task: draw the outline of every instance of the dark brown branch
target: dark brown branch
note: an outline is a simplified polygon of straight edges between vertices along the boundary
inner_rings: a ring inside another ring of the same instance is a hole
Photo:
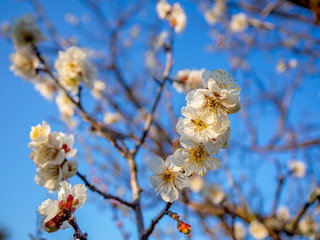
[[[165,207],[152,221],[150,226],[145,231],[141,238],[141,240],[142,240],[148,239],[148,235],[149,237],[152,233],[156,225],[162,218],[166,213],[167,215],[167,212],[170,208],[172,205],[172,203],[168,202],[170,203],[167,203]]]
[[[105,199],[111,199],[115,200],[120,203],[130,208],[134,209],[135,207],[135,205],[124,200],[116,196],[110,195],[112,194],[105,193],[101,191],[98,189],[87,180],[85,176],[78,172],[77,171],[77,176],[79,176],[85,184],[91,191],[96,192],[100,195]]]

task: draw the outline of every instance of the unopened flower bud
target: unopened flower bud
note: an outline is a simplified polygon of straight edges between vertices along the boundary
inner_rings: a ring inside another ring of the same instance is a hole
[[[66,178],[69,178],[73,176],[77,173],[78,163],[74,160],[70,161],[68,161],[63,164],[62,169],[63,176]]]
[[[191,226],[188,224],[184,222],[180,221],[179,220],[177,228],[178,230],[179,231],[185,234],[189,234],[191,231]]]
[[[171,215],[172,218],[177,221],[179,220],[179,215],[175,213]]]

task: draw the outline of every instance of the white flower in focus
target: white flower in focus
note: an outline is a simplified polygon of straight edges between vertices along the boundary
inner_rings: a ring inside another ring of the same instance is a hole
[[[246,231],[243,224],[240,222],[236,222],[234,225],[234,230],[235,238],[240,240],[245,238],[246,234]]]
[[[169,15],[171,11],[171,5],[166,2],[166,0],[161,0],[157,3],[156,10],[158,15],[160,19],[166,19]]]
[[[266,238],[268,235],[268,231],[264,224],[259,222],[260,221],[255,220],[251,222],[249,227],[249,231],[251,235],[254,239],[256,239],[260,240]]]
[[[91,93],[96,100],[101,99],[106,88],[106,85],[104,81],[96,80],[95,82],[94,80],[93,86],[93,90],[92,88]]]
[[[29,148],[33,148],[33,150],[30,155],[30,158],[33,159],[35,165],[39,167],[43,167],[48,163],[56,164],[58,165],[62,163],[64,161],[65,157],[65,153],[62,149],[62,143],[59,138],[59,133],[57,132],[53,132],[48,135],[47,136],[47,141],[38,143],[39,142],[30,142],[28,145]]]
[[[180,143],[183,148],[177,149],[174,153],[172,157],[172,161],[175,165],[184,169],[186,175],[188,176],[194,173],[199,175],[203,175],[207,170],[211,169],[215,169],[221,166],[221,162],[217,158],[213,156],[219,153],[221,149],[221,145],[215,144],[210,141],[204,143],[200,142],[196,142],[191,139],[182,136],[180,139]]]
[[[197,176],[193,176],[190,181],[190,189],[194,192],[200,192],[204,186],[204,181],[201,177]]]
[[[318,223],[315,221],[314,217],[310,216],[305,216],[299,223],[298,228],[301,233],[308,236],[315,238],[316,233],[319,227]]]
[[[189,182],[188,178],[184,174],[180,172],[181,168],[174,165],[172,162],[171,156],[169,156],[165,162],[160,157],[156,157],[150,160],[149,167],[154,174],[150,177],[151,185],[155,188],[155,192],[160,193],[162,198],[166,202],[172,202],[178,199],[179,194],[178,191],[179,190],[189,186]]]
[[[296,160],[294,160],[289,163],[289,168],[292,173],[294,177],[301,178],[303,178],[305,176],[306,168],[304,162]]]
[[[282,58],[280,59],[279,60],[277,64],[276,69],[276,70],[278,73],[282,73],[286,71],[287,70],[287,66],[284,60]]]
[[[29,46],[31,44],[37,44],[42,41],[46,40],[45,36],[43,35],[39,27],[37,26],[35,18],[30,15],[26,14],[21,17],[22,18],[16,19],[14,19],[14,23],[11,27],[11,37],[13,41],[15,48],[20,48],[25,46]]]
[[[43,216],[40,222],[41,227],[46,231],[50,233],[62,229],[63,230],[71,226],[67,222],[68,218],[74,214],[75,210],[80,209],[84,203],[86,199],[87,195],[87,190],[83,184],[79,184],[72,187],[68,182],[64,181],[60,183],[61,188],[58,194],[58,200],[49,199],[43,202],[37,211]]]
[[[171,12],[168,18],[169,23],[172,28],[174,28],[175,32],[180,33],[185,29],[186,25],[186,20],[187,22],[186,16],[183,9],[179,3],[175,3],[172,7]]]
[[[285,206],[280,206],[277,210],[276,215],[279,220],[285,222],[289,220],[290,220],[290,214],[289,209]]]
[[[88,52],[88,51],[74,46],[69,48],[64,52],[59,50],[59,56],[55,63],[55,68],[58,72],[64,86],[69,90],[75,92],[82,82],[89,88],[91,88],[95,79],[97,72],[96,67],[91,63]]]
[[[240,96],[239,96],[241,89],[239,85],[237,84],[235,79],[231,78],[229,74],[223,69],[219,69],[217,70],[213,70],[213,72],[208,71],[204,71],[202,75],[204,87],[207,89],[199,89],[189,93],[186,99],[188,102],[188,106],[199,109],[205,114],[214,114],[218,119],[222,115],[232,114],[237,112],[241,109],[240,102]]]
[[[50,127],[44,120],[42,123],[42,125],[40,124],[36,125],[38,126],[33,127],[33,126],[31,127],[30,138],[33,142],[39,143],[43,143],[47,141],[47,138],[50,133],[51,128]]]
[[[54,81],[49,78],[44,78],[44,77],[42,78],[38,78],[41,80],[38,82],[36,82],[34,86],[36,90],[40,92],[40,94],[48,100],[52,100],[54,97],[58,89],[57,86]]]
[[[203,88],[202,77],[202,73],[204,70],[205,69],[197,70],[192,70],[187,69],[179,71],[178,71],[175,77],[175,81],[176,80],[173,84],[174,88],[180,93],[184,91],[186,93],[192,90],[198,89],[199,88]]]
[[[35,81],[36,82],[38,78],[36,70],[37,69],[39,65],[39,61],[35,55],[32,52],[30,48],[25,47],[20,49],[16,52],[11,54],[10,57],[12,64],[10,67],[10,71],[14,71],[14,74],[31,81]]]
[[[220,185],[212,184],[208,184],[202,189],[202,193],[205,198],[214,204],[216,204],[216,205],[221,203],[226,199],[226,195],[224,191],[222,189]]]
[[[70,100],[64,92],[60,91],[57,96],[56,99],[56,103],[57,105],[59,110],[63,117],[69,118],[73,116],[76,107],[74,103]]]
[[[232,16],[230,24],[230,28],[232,32],[241,32],[245,31],[248,27],[248,21],[247,17],[245,13],[240,13]]]
[[[178,132],[181,136],[185,136],[194,140],[198,142],[206,142],[210,140],[213,140],[226,131],[229,126],[230,121],[228,117],[224,115],[221,115],[220,119],[215,119],[213,115],[204,115],[200,112],[195,109],[188,107],[183,107],[181,111],[183,116],[187,118],[181,118],[178,122],[176,127]]]

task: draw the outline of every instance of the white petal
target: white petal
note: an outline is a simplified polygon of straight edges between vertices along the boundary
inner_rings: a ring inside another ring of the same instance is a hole
[[[42,203],[38,209],[38,211],[41,215],[46,216],[44,222],[46,222],[50,220],[55,217],[58,213],[59,212],[58,201],[56,200],[48,199],[43,202]]]
[[[179,194],[176,188],[170,185],[171,187],[169,188],[168,186],[168,191],[162,191],[161,194],[162,199],[166,202],[173,202],[178,199]]]
[[[76,207],[77,209],[81,208],[85,201],[87,196],[87,190],[84,184],[77,184],[79,185],[75,185],[72,189],[71,195],[72,194],[74,198],[74,199],[78,199],[79,201],[79,203]]]
[[[72,188],[71,184],[66,181],[62,181],[60,184],[61,188],[58,194],[58,197],[59,201],[62,200],[66,200],[68,196],[68,195],[72,194]]]
[[[162,167],[164,163],[162,162],[164,162],[162,158],[157,156],[153,158],[148,162],[148,166],[150,169],[154,174],[158,174],[160,171],[161,173],[161,171],[163,167]]]

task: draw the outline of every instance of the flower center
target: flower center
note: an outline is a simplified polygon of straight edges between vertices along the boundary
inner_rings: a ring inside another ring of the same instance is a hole
[[[206,127],[207,129],[208,124],[207,124],[198,117],[199,118],[193,119],[191,119],[191,123],[192,121],[196,126],[195,130],[197,131],[201,131],[205,129]]]
[[[199,162],[197,163],[201,162],[210,156],[210,154],[209,154],[204,150],[204,146],[201,144],[195,148],[191,148],[187,150],[189,154],[194,162]]]
[[[220,95],[218,93],[214,92],[213,94],[214,94],[216,98],[214,98],[210,96],[204,95],[205,97],[205,102],[203,106],[204,108],[208,108],[214,112],[215,114],[219,114],[221,113],[227,116],[226,107],[222,105],[220,99],[219,100]]]
[[[162,175],[164,183],[165,182],[170,182],[174,180],[174,176],[173,172],[168,169],[165,169],[164,173]]]

